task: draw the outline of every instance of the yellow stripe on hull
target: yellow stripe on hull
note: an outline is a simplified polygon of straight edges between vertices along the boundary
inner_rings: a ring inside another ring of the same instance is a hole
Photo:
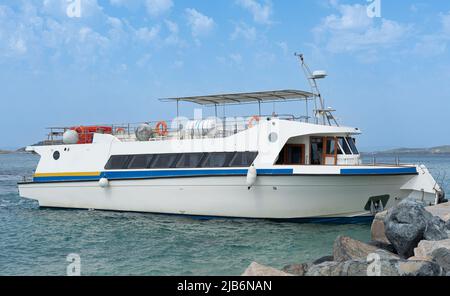
[[[100,176],[100,172],[74,172],[70,173],[64,172],[66,173],[38,173],[34,174],[34,177],[65,177],[69,176],[72,177],[91,176],[96,176],[94,177]]]

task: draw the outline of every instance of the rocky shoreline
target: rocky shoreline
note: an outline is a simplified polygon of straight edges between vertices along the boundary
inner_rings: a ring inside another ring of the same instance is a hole
[[[371,241],[366,243],[344,236],[337,237],[333,246],[333,254],[318,259],[312,262],[290,264],[280,270],[253,262],[242,275],[247,276],[450,276],[450,202],[426,208],[422,203],[412,200],[406,199],[396,207],[376,215],[371,227]]]

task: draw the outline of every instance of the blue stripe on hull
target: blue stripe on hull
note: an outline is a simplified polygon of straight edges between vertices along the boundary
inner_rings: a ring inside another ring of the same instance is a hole
[[[97,181],[101,178],[106,178],[110,180],[144,179],[163,178],[192,177],[228,176],[246,176],[248,171],[247,169],[221,169],[181,170],[177,170],[158,170],[136,171],[111,171],[103,172],[98,176],[61,176],[35,177],[33,182],[52,182],[75,181]],[[388,175],[417,174],[417,170],[414,166],[409,168],[380,168],[358,169],[341,169],[339,174],[329,174],[326,176],[337,176],[342,175],[346,176],[369,175]],[[293,169],[258,169],[256,173],[260,176],[283,175],[293,175]],[[297,174],[300,176],[303,174]],[[316,176],[321,176],[320,174]]]
[[[341,171],[340,171],[342,175],[388,175],[409,174],[417,174],[417,171],[415,167],[410,167],[406,168],[380,168],[358,169],[341,169]]]
[[[35,177],[33,182],[44,182],[67,181],[96,181],[102,178],[106,178],[110,180],[139,179],[165,178],[184,177],[199,177],[206,176],[204,177],[215,176],[246,176],[248,171],[247,169],[229,169],[227,170],[172,170],[126,171],[114,171],[102,172],[99,177],[85,176],[63,176],[41,177]],[[293,169],[258,169],[257,174],[261,176],[280,175],[293,175]]]

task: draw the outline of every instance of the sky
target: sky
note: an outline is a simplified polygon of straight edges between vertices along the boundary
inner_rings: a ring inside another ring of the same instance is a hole
[[[303,53],[312,70],[326,70],[329,76],[319,84],[327,106],[336,109],[336,116],[342,125],[358,127],[364,132],[357,140],[361,149],[370,150],[399,147],[427,147],[450,144],[449,114],[450,108],[450,2],[438,0],[309,0],[296,1],[274,0],[82,0],[0,0],[0,126],[4,130],[0,139],[0,149],[18,148],[44,139],[46,127],[106,123],[141,122],[175,118],[175,104],[158,102],[157,98],[278,89],[310,89],[294,53]],[[263,105],[263,113],[302,113],[301,105],[289,104]],[[226,114],[249,115],[257,113],[257,106],[231,107]],[[193,117],[193,107],[182,104],[181,109],[184,116]]]

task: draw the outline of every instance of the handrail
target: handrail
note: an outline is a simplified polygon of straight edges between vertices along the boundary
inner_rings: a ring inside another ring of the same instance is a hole
[[[189,119],[185,118],[166,121],[168,125],[168,136],[161,136],[154,133],[149,141],[158,141],[170,139],[195,139],[218,138],[223,138],[228,137],[251,128],[250,119],[254,116],[237,116],[233,117],[218,118],[213,128],[209,129],[199,128],[196,126],[190,129],[186,129],[184,125],[189,122],[195,122],[195,119]],[[136,141],[135,132],[138,126],[142,124],[148,124],[154,129],[159,121],[149,121],[145,122],[112,124],[80,125],[86,127],[96,126],[103,127],[110,127],[112,131],[112,135],[116,136],[120,140],[125,142],[132,141]],[[47,127],[48,132],[46,144],[51,145],[62,144],[62,138],[64,133],[73,127]],[[293,121],[303,122],[307,122],[308,118],[304,116],[297,117],[291,114],[274,114],[270,115],[262,115],[259,117],[271,119],[274,118]],[[209,117],[205,119],[199,119],[200,121],[213,120],[215,117]]]

